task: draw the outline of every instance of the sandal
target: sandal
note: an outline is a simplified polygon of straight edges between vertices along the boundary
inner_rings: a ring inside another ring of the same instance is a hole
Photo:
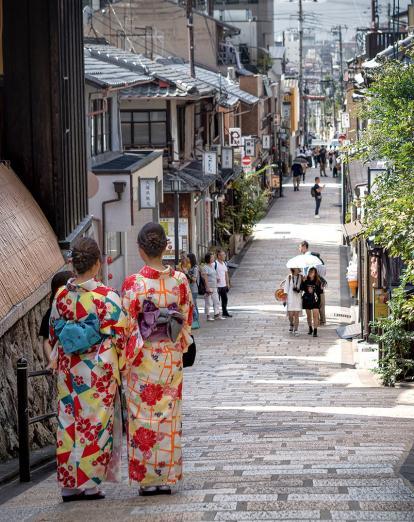
[[[93,494],[87,495],[84,490],[82,492],[77,494],[69,495],[62,496],[62,501],[65,502],[81,501],[86,500],[98,500],[105,499],[105,494],[99,491],[99,492]]]
[[[158,486],[157,489],[158,493],[161,494],[167,495],[171,495],[172,491],[170,486],[164,485],[162,486]]]
[[[153,496],[158,494],[158,491],[156,486],[150,486],[148,487],[140,487],[139,490],[139,495],[142,496]]]

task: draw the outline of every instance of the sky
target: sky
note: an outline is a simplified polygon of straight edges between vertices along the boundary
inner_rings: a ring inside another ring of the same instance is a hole
[[[345,35],[349,39],[355,34],[356,27],[365,27],[370,25],[371,17],[371,0],[320,0],[316,3],[311,0],[303,0],[303,7],[306,18],[305,28],[312,27],[318,32],[324,32],[329,33],[332,26],[339,25],[347,25],[349,29]],[[275,8],[275,27],[276,39],[285,30],[290,27],[297,28],[298,0],[274,0]],[[389,0],[380,0],[380,21],[385,23],[387,19],[387,5]],[[407,5],[412,0],[400,0],[400,11],[405,10]]]

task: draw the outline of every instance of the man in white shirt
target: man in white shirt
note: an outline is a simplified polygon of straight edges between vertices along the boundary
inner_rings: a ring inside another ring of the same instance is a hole
[[[233,316],[228,312],[227,308],[228,300],[228,293],[230,286],[230,284],[228,272],[228,268],[226,262],[226,252],[222,249],[217,249],[217,260],[215,264],[215,268],[217,273],[217,281],[218,293],[221,301],[222,309],[222,316],[229,318]]]

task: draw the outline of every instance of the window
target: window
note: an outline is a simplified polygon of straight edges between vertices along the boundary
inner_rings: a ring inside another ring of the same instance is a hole
[[[111,150],[112,144],[112,118],[111,116],[112,104],[110,99],[93,99],[91,105],[91,110],[92,114],[91,119],[91,155],[95,156]]]
[[[167,119],[165,110],[152,110],[150,111],[121,111],[121,124],[123,144],[124,148],[137,147],[159,147],[164,148],[167,144]]]
[[[112,257],[112,262],[122,255],[122,239],[121,232],[106,232],[107,246],[106,244],[107,250],[107,255]]]

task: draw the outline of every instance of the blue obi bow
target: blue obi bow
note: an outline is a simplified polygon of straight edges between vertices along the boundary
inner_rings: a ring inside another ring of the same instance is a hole
[[[58,319],[54,324],[54,329],[65,354],[79,354],[83,353],[102,341],[104,337],[100,332],[100,323],[97,317],[90,313],[83,321],[68,321],[62,318]]]

